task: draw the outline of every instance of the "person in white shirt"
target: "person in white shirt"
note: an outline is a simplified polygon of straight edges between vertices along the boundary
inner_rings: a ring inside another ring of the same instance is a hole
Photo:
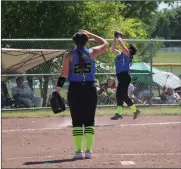
[[[136,97],[135,97],[134,93],[136,88],[135,87],[131,82],[130,85],[128,87],[128,95],[133,101],[134,102],[138,104],[141,104],[143,102],[141,100]]]
[[[130,85],[128,87],[128,95],[130,98],[135,97],[134,94],[135,87],[134,86],[131,82]]]
[[[34,94],[32,90],[28,85],[24,85],[23,82],[23,77],[18,77],[16,80],[17,86],[12,88],[12,95],[16,104],[21,105],[19,106],[29,108],[33,106],[33,104],[36,104],[37,100],[38,99],[34,97]],[[41,99],[41,103],[42,105],[42,101]]]
[[[166,94],[166,99],[168,104],[176,104],[178,101],[179,100],[181,99],[179,95],[176,93],[175,93],[173,89],[169,88],[168,88],[166,93],[167,95]]]

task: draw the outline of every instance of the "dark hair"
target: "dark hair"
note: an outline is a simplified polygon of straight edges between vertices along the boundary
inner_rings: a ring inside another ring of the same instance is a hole
[[[115,81],[115,78],[113,77],[109,77],[107,80],[107,82],[110,80]]]
[[[112,80],[113,81],[113,85],[111,86],[115,87],[116,86],[116,82],[114,77],[109,77],[107,80],[107,84],[108,82],[108,81]]]
[[[129,48],[131,55],[135,55],[137,53],[137,49],[133,44],[129,44]]]
[[[20,76],[16,78],[16,82],[20,80],[24,81],[23,80],[23,78],[24,77]]]
[[[88,41],[89,39],[88,37],[85,33],[79,32],[75,34],[74,33],[73,40],[74,42],[77,46],[77,51],[79,55],[79,63],[82,69],[83,69],[84,65],[83,51],[84,47]]]

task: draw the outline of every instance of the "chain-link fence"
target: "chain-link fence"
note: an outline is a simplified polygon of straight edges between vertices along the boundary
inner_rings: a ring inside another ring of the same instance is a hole
[[[71,39],[2,39],[2,59],[1,92],[1,105],[2,109],[14,110],[17,109],[27,109],[50,108],[49,98],[51,94],[55,89],[57,79],[62,68],[63,54],[68,50],[70,50],[74,47]],[[138,48],[138,52],[134,57],[134,62],[131,67],[132,82],[128,89],[128,94],[136,104],[144,106],[145,105],[154,105],[158,104],[162,105],[169,104],[180,104],[180,92],[181,82],[180,78],[181,74],[181,53],[179,49],[181,48],[181,40],[159,40],[161,39],[153,40],[125,39],[126,44],[130,43],[134,44]],[[104,54],[98,57],[96,68],[97,70],[96,78],[97,82],[98,107],[105,106],[116,106],[116,88],[118,84],[115,73],[114,62],[114,55],[111,51],[112,40],[108,39],[110,46]],[[67,104],[68,81],[66,82],[60,94],[65,98]],[[168,63],[177,63],[177,67],[172,66],[172,71],[165,69],[165,66],[160,67],[161,63],[166,65]],[[95,46],[95,42],[91,39],[87,47]],[[157,63],[157,66],[151,66]]]

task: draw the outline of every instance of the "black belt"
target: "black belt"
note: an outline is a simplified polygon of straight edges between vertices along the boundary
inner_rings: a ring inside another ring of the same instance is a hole
[[[124,72],[120,72],[116,74],[118,76],[124,74],[124,75],[127,74],[129,75],[130,73],[130,71],[122,71]]]
[[[83,86],[93,86],[95,83],[95,81],[85,81],[83,82],[70,82],[70,86],[80,86],[78,87]]]

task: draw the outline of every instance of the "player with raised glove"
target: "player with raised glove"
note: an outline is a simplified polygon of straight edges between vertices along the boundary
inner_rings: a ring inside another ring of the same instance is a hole
[[[118,81],[118,87],[116,92],[117,106],[117,111],[115,115],[110,119],[115,120],[124,118],[123,117],[122,112],[123,106],[123,102],[125,102],[131,109],[133,113],[133,119],[136,119],[137,117],[141,112],[141,111],[137,109],[132,100],[129,98],[128,93],[128,87],[131,82],[130,70],[130,66],[131,66],[133,60],[133,56],[136,54],[137,50],[135,46],[131,44],[128,46],[125,45],[122,38],[123,36],[123,34],[117,31],[115,31],[114,34],[114,38],[112,46],[112,52],[116,54],[115,61],[116,74]],[[117,41],[120,47],[120,50],[117,50],[116,47],[116,43]]]

